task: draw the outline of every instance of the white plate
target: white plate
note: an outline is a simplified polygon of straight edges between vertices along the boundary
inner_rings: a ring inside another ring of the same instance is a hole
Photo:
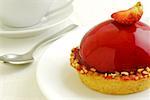
[[[78,76],[76,71],[70,66],[69,61],[69,57],[71,49],[79,45],[80,41],[84,34],[89,28],[79,28],[75,30],[59,40],[58,40],[51,45],[49,47],[44,54],[41,59],[38,65],[37,72],[37,81],[41,90],[48,99],[49,100],[133,100],[131,99],[140,100],[150,100],[150,90],[147,90],[142,92],[129,95],[117,96],[111,95],[107,95],[96,92],[88,88],[83,84],[81,82]]]
[[[34,26],[26,28],[16,28],[5,26],[0,22],[0,36],[10,37],[12,38],[16,37],[14,38],[19,37],[19,38],[22,37],[26,37],[38,35],[38,34],[43,33],[47,30],[56,26],[62,23],[67,20],[68,16],[72,13],[73,9],[73,7],[74,6],[70,5],[66,7],[65,7],[62,9],[61,9],[58,11],[49,15],[46,19],[44,17],[41,21],[41,22]],[[68,3],[68,0],[55,0],[55,1],[51,7],[52,9],[59,8],[60,5],[64,5],[67,1]]]

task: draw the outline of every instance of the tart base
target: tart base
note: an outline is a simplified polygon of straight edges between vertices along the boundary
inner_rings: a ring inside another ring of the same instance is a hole
[[[129,80],[125,81],[120,79],[121,78],[110,79],[106,79],[102,76],[104,75],[98,75],[95,73],[91,73],[83,74],[79,73],[80,78],[83,83],[88,87],[99,92],[107,94],[115,94],[119,95],[124,94],[129,94],[139,92],[144,90],[150,88],[150,78],[147,78],[136,80],[137,81],[133,80]]]

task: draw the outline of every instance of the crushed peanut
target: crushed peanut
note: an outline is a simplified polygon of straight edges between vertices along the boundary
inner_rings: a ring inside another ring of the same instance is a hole
[[[88,73],[88,70],[84,68],[83,69],[84,73]]]
[[[96,69],[94,68],[90,68],[91,71],[96,72]]]
[[[146,71],[142,71],[142,74],[147,75],[150,73]]]
[[[150,72],[150,68],[148,67],[146,67],[146,71]]]
[[[135,73],[132,71],[129,73],[132,75]]]
[[[85,72],[82,70],[80,70],[80,73],[83,74]]]
[[[106,73],[105,72],[104,77],[107,77],[109,75]]]
[[[116,73],[115,71],[116,76],[120,76],[120,73],[116,71]]]
[[[116,76],[116,74],[111,73],[110,76],[111,74],[112,78],[115,78]]]
[[[128,76],[130,74],[127,72],[121,72],[121,76],[122,75]]]
[[[141,68],[137,70],[139,73],[140,73],[145,69]]]

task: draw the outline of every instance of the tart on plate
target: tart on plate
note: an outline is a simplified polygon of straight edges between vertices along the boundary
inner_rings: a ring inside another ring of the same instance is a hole
[[[149,88],[150,86],[150,27],[144,23],[140,21],[139,21],[142,16],[143,12],[143,8],[141,3],[139,1],[136,5],[131,8],[130,9],[121,11],[114,13],[111,15],[112,19],[107,20],[99,24],[86,33],[81,42],[80,46],[72,49],[70,59],[71,66],[76,69],[79,74],[81,81],[88,87],[99,92],[109,94],[128,94],[137,92],[142,91]]]

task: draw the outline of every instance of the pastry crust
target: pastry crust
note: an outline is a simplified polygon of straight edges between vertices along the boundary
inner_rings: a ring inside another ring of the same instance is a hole
[[[100,73],[95,70],[97,69],[92,68],[88,68],[85,66],[79,63],[79,61],[75,56],[75,51],[76,53],[79,49],[77,48],[73,48],[72,51],[70,59],[71,66],[76,69],[79,74],[79,76],[82,82],[88,87],[99,92],[107,94],[129,94],[139,92],[144,90],[150,88],[150,68],[148,67],[145,69],[137,69],[137,72],[124,72],[106,73]]]
[[[90,73],[84,74],[79,73],[80,78],[85,85],[90,88],[102,93],[111,94],[129,94],[139,92],[149,88],[150,86],[150,77],[137,80],[129,80],[125,81],[119,78],[111,79],[107,79],[102,76],[104,75],[97,74],[95,71],[94,73]]]

